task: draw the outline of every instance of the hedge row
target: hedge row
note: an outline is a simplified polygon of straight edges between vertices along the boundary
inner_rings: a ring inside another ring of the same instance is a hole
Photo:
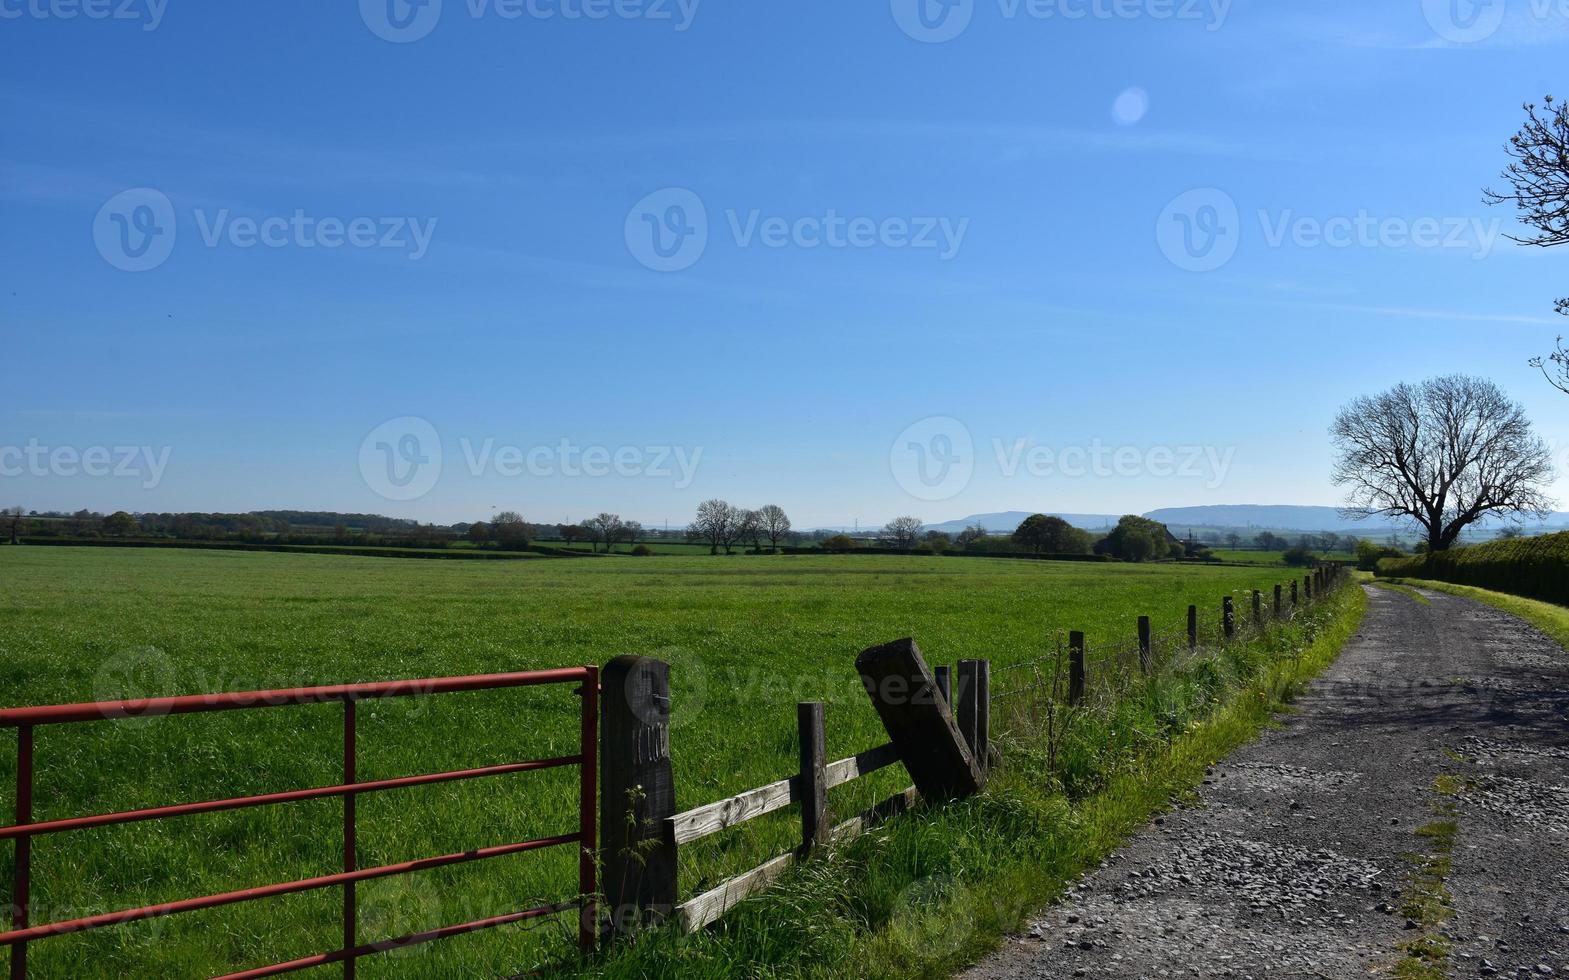
[[[1385,558],[1378,563],[1377,574],[1382,577],[1422,578],[1480,587],[1569,606],[1569,532],[1498,541],[1408,558]]]

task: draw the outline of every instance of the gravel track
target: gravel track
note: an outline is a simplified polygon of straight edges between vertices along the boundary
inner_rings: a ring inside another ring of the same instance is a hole
[[[1211,769],[1195,804],[1158,818],[994,955],[962,976],[974,980],[1019,980],[1023,978],[1264,977],[1346,978],[1395,975],[1413,942],[1426,936],[1448,950],[1429,975],[1463,977],[1569,976],[1569,653],[1525,623],[1472,600],[1426,591],[1429,606],[1392,591],[1370,588],[1368,617],[1340,658],[1272,731]],[[1432,853],[1432,841],[1416,831],[1443,819],[1458,824],[1446,885],[1454,915],[1429,927],[1406,917],[1419,855]]]

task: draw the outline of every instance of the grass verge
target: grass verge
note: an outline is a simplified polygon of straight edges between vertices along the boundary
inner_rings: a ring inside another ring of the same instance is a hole
[[[1014,747],[984,796],[907,816],[803,866],[762,897],[741,906],[713,929],[687,938],[658,930],[595,966],[593,975],[604,977],[944,977],[981,957],[1034,912],[1059,896],[1067,883],[1102,860],[1155,814],[1194,789],[1209,766],[1257,736],[1303,684],[1328,666],[1359,626],[1367,601],[1362,589],[1349,586],[1287,626],[1192,665],[1183,675],[1150,684],[1149,697],[1131,698],[1104,720],[1121,730],[1083,729],[1111,748],[1093,760],[1095,780],[1075,779],[1081,795],[1070,796],[1040,750]]]
[[[1384,590],[1402,594],[1421,604],[1430,605],[1430,600],[1415,589],[1398,583],[1381,580],[1375,580],[1371,584]]]
[[[1411,869],[1409,884],[1404,893],[1400,910],[1418,933],[1400,946],[1406,955],[1393,967],[1392,974],[1404,980],[1445,980],[1453,944],[1442,932],[1442,927],[1453,915],[1453,898],[1446,884],[1452,870],[1452,857],[1459,834],[1456,807],[1451,798],[1463,788],[1464,780],[1446,773],[1435,781],[1434,790],[1442,798],[1432,806],[1436,819],[1418,828],[1415,833],[1426,845],[1425,851],[1404,855]]]

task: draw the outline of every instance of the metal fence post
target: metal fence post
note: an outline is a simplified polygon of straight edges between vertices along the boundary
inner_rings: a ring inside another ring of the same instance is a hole
[[[16,781],[16,825],[21,826],[32,822],[33,773],[34,767],[34,732],[31,724],[18,727],[18,761]],[[12,930],[27,929],[30,922],[30,836],[20,835],[15,840]],[[10,975],[13,980],[25,980],[27,973],[27,943],[19,942],[11,946]]]

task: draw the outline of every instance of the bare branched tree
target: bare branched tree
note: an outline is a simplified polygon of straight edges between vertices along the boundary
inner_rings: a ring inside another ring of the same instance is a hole
[[[1489,513],[1543,515],[1555,505],[1544,489],[1552,480],[1551,454],[1546,444],[1534,434],[1522,408],[1488,380],[1453,374],[1414,385],[1401,384],[1377,396],[1361,396],[1342,408],[1330,431],[1337,450],[1333,482],[1349,488],[1344,516],[1361,519],[1377,515],[1408,518],[1425,530],[1431,551],[1448,550],[1465,528]]]
[[[759,511],[748,509],[737,509],[737,519],[736,540],[743,543],[750,542],[755,550],[760,551],[760,545],[763,534],[763,521]]]
[[[601,540],[606,543],[607,553],[613,550],[614,544],[622,538],[625,526],[620,516],[616,514],[602,512],[585,522],[593,533],[596,540]]]
[[[722,546],[728,554],[737,538],[740,525],[740,514],[737,508],[722,499],[711,499],[700,504],[694,521],[688,528],[687,535],[690,539],[704,542],[710,546],[711,554],[716,554]]]
[[[642,524],[635,520],[627,520],[622,522],[619,532],[619,537],[627,543],[629,548],[636,545],[644,530]]]
[[[771,549],[777,550],[781,541],[790,531],[792,526],[789,518],[781,507],[775,504],[768,504],[758,510],[761,519],[763,531],[770,542]]]
[[[1509,141],[1507,152],[1512,159],[1502,175],[1510,187],[1507,192],[1484,191],[1487,202],[1494,205],[1514,204],[1522,222],[1533,231],[1526,236],[1509,236],[1522,245],[1546,248],[1569,243],[1569,103],[1558,102],[1549,94],[1541,108],[1531,102],[1523,106],[1527,117],[1521,128]],[[1532,366],[1540,368],[1554,386],[1569,394],[1569,355],[1560,336],[1556,350],[1545,357],[1532,359]],[[1557,313],[1569,316],[1569,296],[1556,302]]]
[[[913,550],[924,523],[919,517],[904,516],[895,519],[884,526],[880,535],[890,546],[902,550]]]
[[[1554,351],[1545,357],[1531,359],[1531,365],[1541,370],[1550,383],[1561,391],[1569,395],[1569,348],[1564,347],[1564,338],[1560,336]],[[1569,299],[1559,300],[1559,312],[1569,315]]]
[[[9,529],[10,545],[20,545],[19,537],[22,518],[24,514],[23,508],[19,506],[12,506],[0,512],[0,516],[3,516]]]

